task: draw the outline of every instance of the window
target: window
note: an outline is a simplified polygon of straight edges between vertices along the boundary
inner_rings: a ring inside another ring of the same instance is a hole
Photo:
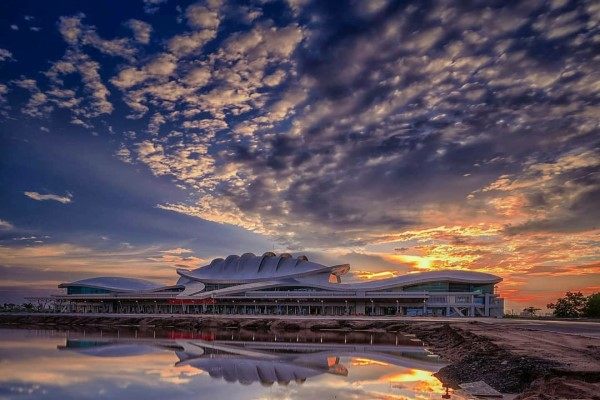
[[[67,288],[67,294],[103,294],[110,293],[111,291],[104,289],[93,288],[80,286],[70,286],[68,287]]]
[[[210,291],[222,289],[234,286],[236,286],[239,284],[205,284],[205,291]]]
[[[267,292],[280,291],[284,292],[313,291],[321,291],[324,289],[313,288],[315,287],[295,286],[285,286],[281,287],[276,287],[264,289],[256,290],[253,292]]]
[[[494,292],[494,284],[480,284],[476,285],[472,285],[473,287],[472,291],[483,294],[493,294]]]
[[[432,283],[412,285],[404,287],[404,291],[417,292],[445,292],[449,291],[448,288],[448,282],[432,282]]]
[[[467,283],[457,283],[451,282],[449,285],[449,291],[452,292],[470,292],[471,290],[471,285]]]
[[[447,301],[445,296],[433,296],[435,297],[430,297],[429,300],[430,303],[444,303]]]

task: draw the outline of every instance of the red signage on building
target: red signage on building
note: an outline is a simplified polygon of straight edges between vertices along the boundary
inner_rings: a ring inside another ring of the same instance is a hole
[[[189,332],[173,331],[169,331],[168,336],[169,339],[199,339],[207,341],[211,341],[215,340],[215,334],[211,332]]]
[[[203,305],[205,304],[212,305],[216,304],[216,300],[212,298],[208,298],[204,299],[168,299],[168,304],[177,305]]]

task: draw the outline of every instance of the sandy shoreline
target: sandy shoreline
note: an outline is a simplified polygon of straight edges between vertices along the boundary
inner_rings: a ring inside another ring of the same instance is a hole
[[[559,326],[564,332],[550,331],[542,324],[520,324],[510,320],[480,321],[393,320],[389,319],[368,320],[364,319],[316,319],[244,318],[209,316],[187,316],[182,315],[169,317],[73,315],[23,314],[0,314],[0,326],[21,327],[42,327],[47,328],[90,326],[102,327],[137,326],[141,328],[162,327],[181,329],[198,329],[202,327],[211,327],[235,329],[285,331],[310,330],[314,331],[327,330],[412,333],[421,339],[435,352],[451,363],[438,372],[437,377],[452,388],[461,383],[482,380],[501,392],[508,393],[520,393],[515,399],[587,399],[600,399],[600,339],[586,334],[577,334],[578,328],[569,329]]]

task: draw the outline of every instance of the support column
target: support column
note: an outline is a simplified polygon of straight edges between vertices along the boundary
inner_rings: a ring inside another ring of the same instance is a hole
[[[363,301],[357,301],[356,304],[356,314],[358,315],[362,314],[363,316],[365,313],[365,302]]]

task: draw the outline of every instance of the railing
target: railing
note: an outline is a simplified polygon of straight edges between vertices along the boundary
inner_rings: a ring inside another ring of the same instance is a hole
[[[330,292],[312,291],[284,292],[278,291],[268,292],[250,292],[233,294],[229,294],[221,296],[214,296],[217,298],[227,298],[231,297],[240,298],[326,298],[349,298],[358,299],[381,298],[414,298],[423,299],[429,296],[426,294],[422,294],[415,292],[405,293],[399,292],[380,292],[376,293],[348,292]]]

